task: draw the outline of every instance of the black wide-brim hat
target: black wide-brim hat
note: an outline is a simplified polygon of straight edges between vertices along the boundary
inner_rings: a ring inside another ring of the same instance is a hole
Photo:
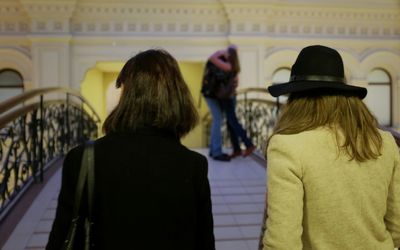
[[[344,75],[344,70],[342,58],[338,52],[331,48],[319,45],[315,45],[303,48],[297,58],[295,63],[292,67],[290,81],[286,83],[276,84],[268,87],[270,94],[275,97],[282,95],[298,92],[306,94],[330,94],[350,96],[356,96],[362,99],[367,95],[367,89],[362,87],[355,86],[347,84]]]

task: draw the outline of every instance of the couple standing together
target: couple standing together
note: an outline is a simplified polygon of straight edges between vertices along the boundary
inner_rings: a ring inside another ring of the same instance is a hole
[[[206,64],[203,78],[202,93],[210,110],[212,116],[212,120],[210,138],[210,149],[209,154],[213,159],[221,161],[229,161],[233,158],[241,155],[245,157],[251,154],[256,148],[239,122],[235,113],[236,101],[235,92],[238,85],[238,75],[240,71],[240,65],[236,45],[230,45],[226,49],[217,51],[210,56]],[[233,151],[230,155],[222,152],[222,138],[221,129],[224,112],[226,116],[227,126]],[[239,138],[245,144],[246,148],[243,152],[240,146]]]

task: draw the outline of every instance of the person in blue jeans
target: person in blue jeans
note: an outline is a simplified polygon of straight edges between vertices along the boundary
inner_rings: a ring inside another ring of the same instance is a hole
[[[230,159],[229,154],[223,153],[222,148],[222,137],[221,130],[223,119],[223,112],[220,101],[218,99],[210,97],[205,97],[206,102],[210,110],[212,117],[211,130],[210,137],[209,154],[213,159],[221,161],[229,161]]]
[[[231,45],[226,49],[217,51],[208,58],[203,79],[202,93],[210,110],[212,117],[210,140],[210,155],[213,159],[223,161],[228,161],[232,158],[240,155],[247,156],[255,150],[255,147],[251,141],[247,136],[246,132],[241,125],[236,117],[235,108],[236,102],[235,95],[235,91],[238,81],[238,75],[240,68],[236,45]],[[230,133],[230,137],[233,149],[233,153],[230,155],[223,153],[222,148],[222,138],[221,129],[224,113],[226,114],[227,122],[227,126]],[[217,84],[219,80],[223,81],[224,77],[230,78],[234,83],[234,87],[227,97],[222,98],[216,95],[219,85]],[[246,151],[242,152],[239,142],[239,138],[243,141],[246,147]]]
[[[233,150],[232,154],[230,156],[231,159],[241,155],[245,157],[251,154],[256,148],[249,137],[247,135],[246,131],[239,122],[235,112],[236,106],[236,98],[237,97],[233,96],[228,99],[221,101],[222,108],[226,114],[227,124],[228,129]],[[240,146],[239,137],[244,144],[245,144],[246,148],[243,152]]]

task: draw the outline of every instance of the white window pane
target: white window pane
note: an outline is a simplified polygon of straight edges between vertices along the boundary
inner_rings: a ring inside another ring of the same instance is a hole
[[[384,70],[376,69],[369,73],[368,78],[368,82],[371,83],[385,83],[389,84],[390,82],[390,78],[388,74],[384,71]]]
[[[367,89],[368,89],[368,93],[366,99],[365,97],[365,102],[368,107],[372,112],[378,120],[379,124],[384,125],[390,125],[390,116],[391,118],[390,109],[391,105],[390,102],[391,98],[390,97],[390,85],[369,85]]]
[[[288,82],[290,78],[290,70],[285,68],[283,69],[278,69],[274,74],[272,79],[272,83],[274,84]]]
[[[0,73],[0,86],[12,86],[21,87],[23,86],[23,82],[22,79],[18,73],[12,70],[5,70],[1,72]]]

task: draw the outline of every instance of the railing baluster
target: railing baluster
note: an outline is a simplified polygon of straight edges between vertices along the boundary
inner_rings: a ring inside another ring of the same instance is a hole
[[[0,221],[4,218],[32,183],[43,182],[45,169],[49,166],[49,163],[61,156],[73,146],[81,143],[81,139],[86,137],[97,136],[98,116],[90,104],[87,105],[92,112],[86,114],[83,105],[86,101],[77,91],[60,88],[48,88],[32,90],[0,103],[0,185]],[[44,94],[53,92],[60,92],[67,93],[66,98],[62,100],[46,100]],[[71,99],[71,95],[80,99],[79,103]],[[76,134],[79,130],[79,136],[71,136],[71,132]]]
[[[83,118],[84,109],[83,102],[81,102],[80,117],[80,121],[79,125],[80,123],[79,129],[80,127],[79,132],[79,139],[82,143],[84,141],[83,136],[83,127],[84,123]]]
[[[43,149],[44,131],[44,123],[43,119],[44,115],[43,104],[43,95],[40,95],[40,133],[39,152],[39,165],[40,169],[39,170],[40,178],[40,182],[43,182]]]
[[[65,121],[66,120],[65,124],[66,130],[67,131],[65,137],[65,141],[67,146],[69,147],[70,145],[70,131],[69,110],[69,106],[70,96],[68,92],[66,95],[66,117]]]
[[[255,144],[260,152],[261,153],[263,152],[268,138],[270,135],[275,124],[277,115],[276,111],[277,109],[277,103],[273,101],[265,88],[248,88],[246,89],[241,89],[237,91],[237,99],[236,112],[238,119],[246,130],[248,134]],[[205,131],[207,132],[206,136],[209,141],[211,118],[208,112],[203,119],[206,127]],[[225,148],[230,145],[229,135],[224,124],[222,128],[223,141]],[[255,98],[248,96],[252,93],[258,93],[259,95]]]

